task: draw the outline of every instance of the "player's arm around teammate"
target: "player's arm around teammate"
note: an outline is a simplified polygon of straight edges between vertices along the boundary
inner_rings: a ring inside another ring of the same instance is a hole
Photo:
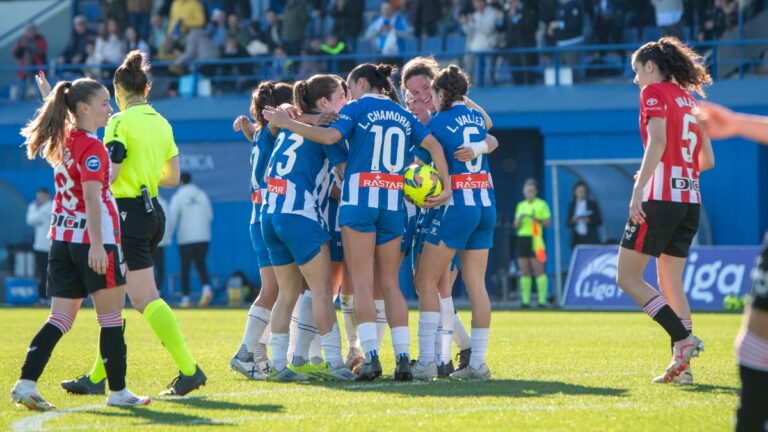
[[[54,167],[56,187],[52,223],[49,235],[52,245],[49,257],[48,288],[52,298],[51,315],[30,344],[19,380],[11,392],[11,399],[29,409],[46,410],[55,408],[36,391],[36,385],[57,343],[71,327],[84,297],[92,294],[100,327],[100,356],[109,360],[106,372],[110,390],[107,405],[128,406],[148,404],[150,399],[133,395],[125,386],[126,350],[121,327],[121,314],[124,306],[125,282],[116,205],[109,191],[109,165],[105,149],[96,136],[96,131],[105,125],[111,113],[109,92],[102,84],[90,79],[80,79],[73,82],[62,81],[53,89],[40,112],[21,132],[26,139],[28,158],[33,159],[40,154]],[[74,127],[69,126],[70,114],[74,120]]]
[[[736,431],[741,432],[761,430],[768,422],[768,413],[765,409],[765,402],[768,397],[768,232],[763,240],[763,250],[757,261],[752,274],[752,295],[751,304],[746,307],[741,331],[736,339],[736,348],[742,386],[740,403],[737,413]],[[724,139],[739,135],[768,145],[768,117],[735,113],[724,107],[711,103],[702,103],[695,114],[709,135],[714,139]]]
[[[416,379],[433,379],[437,377],[434,348],[437,329],[440,317],[440,305],[437,287],[439,280],[458,250],[462,267],[462,276],[472,304],[472,352],[469,366],[453,373],[449,377],[456,379],[490,379],[490,372],[485,362],[490,322],[490,303],[485,286],[485,272],[496,219],[495,203],[487,159],[481,156],[475,160],[463,163],[453,158],[449,159],[450,176],[445,178],[446,189],[451,190],[452,199],[441,207],[432,224],[416,274],[415,282],[419,289],[420,316],[419,321],[419,361],[413,372]],[[445,153],[451,154],[468,140],[482,140],[486,135],[485,121],[481,113],[467,107],[464,101],[468,88],[468,78],[456,65],[452,65],[437,74],[432,84],[432,96],[439,113],[431,120],[430,127],[438,138]]]
[[[250,307],[243,337],[237,352],[230,360],[230,368],[250,379],[265,379],[269,372],[269,362],[266,345],[269,339],[269,326],[271,319],[271,312],[277,298],[278,286],[261,228],[261,211],[267,189],[265,178],[267,166],[274,147],[278,129],[268,124],[261,112],[267,106],[278,106],[292,101],[293,89],[291,84],[270,81],[260,83],[253,93],[250,108],[250,116],[256,121],[252,124],[246,116],[238,116],[233,125],[234,132],[240,131],[251,143],[251,174],[250,185],[252,212],[249,225],[252,244],[256,252],[261,280],[261,288],[259,294]]]
[[[697,105],[689,90],[703,95],[702,87],[712,82],[711,78],[695,52],[674,38],[663,38],[658,41],[645,44],[632,55],[632,67],[636,74],[635,82],[640,88],[640,130],[645,150],[640,170],[636,178],[629,207],[629,217],[618,257],[617,283],[644,311],[667,331],[673,344],[673,360],[656,382],[670,382],[683,373],[686,377],[685,383],[692,383],[688,361],[703,349],[702,341],[691,334],[692,325],[689,306],[683,289],[682,274],[692,239],[697,232],[700,207],[699,172],[714,165],[714,157],[709,140],[699,129],[691,110]],[[657,257],[658,275],[661,295],[643,279],[643,272],[650,258]]]

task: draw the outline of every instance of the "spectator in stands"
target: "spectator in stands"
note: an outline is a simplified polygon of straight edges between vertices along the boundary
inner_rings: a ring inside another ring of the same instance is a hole
[[[538,11],[531,4],[521,0],[509,0],[506,4],[506,11],[497,11],[497,30],[505,35],[506,49],[536,48],[536,33],[538,26]],[[535,52],[511,54],[508,58],[511,68],[532,68],[538,64],[538,56]],[[514,84],[532,84],[535,80],[535,72],[531,70],[513,70],[511,74]]]
[[[477,53],[490,51],[494,49],[498,46],[497,40],[496,23],[496,11],[483,0],[473,0],[473,13],[466,15],[461,15],[459,19],[466,37],[466,50],[469,54],[465,57],[465,64],[467,70],[473,71],[469,74],[474,75],[478,73],[475,54]],[[494,76],[493,69],[493,64],[496,57],[489,55],[484,55],[482,58],[485,64],[485,73],[490,75],[492,81]]]
[[[436,35],[438,30],[438,23],[443,14],[443,6],[442,2],[434,0],[409,0],[405,6],[407,11],[409,20],[413,25],[415,37],[419,38],[423,35],[430,36]]]
[[[328,73],[330,72],[328,63],[320,60],[317,56],[324,55],[321,49],[322,43],[319,38],[311,38],[307,48],[301,51],[302,59],[298,73],[299,78],[304,79],[308,79],[310,76],[321,73]]]
[[[24,95],[26,92],[26,84],[29,78],[31,78],[35,73],[28,73],[26,66],[45,66],[47,59],[47,43],[45,38],[41,35],[37,33],[37,27],[33,24],[29,24],[25,29],[23,34],[16,43],[12,51],[13,57],[16,58],[19,64],[19,69],[17,73],[17,77],[20,82],[24,83],[24,91],[20,92]],[[36,87],[32,85],[28,87],[33,93]]]
[[[141,39],[137,31],[132,27],[128,27],[125,32],[125,41],[127,53],[134,50],[138,50],[143,53],[145,57],[149,57],[151,52],[149,45],[144,41],[146,40]]]
[[[227,30],[228,36],[232,36],[241,47],[245,47],[249,44],[252,39],[251,33],[247,29],[242,26],[238,15],[230,14],[227,18]]]
[[[697,34],[697,40],[704,41],[718,39],[726,30],[737,23],[738,2],[731,0],[715,0],[712,4],[708,5],[702,12],[702,16],[698,17],[700,25]]]
[[[337,56],[349,54],[348,48],[344,41],[340,40],[335,34],[330,34],[325,37],[325,42],[321,44],[320,49],[321,53],[330,56]],[[332,59],[329,65],[329,71],[342,74],[353,69],[356,63],[354,59]]]
[[[283,46],[282,38],[281,36],[283,23],[276,11],[273,8],[267,11],[265,18],[266,22],[266,27],[262,35],[262,40],[269,48],[269,52],[275,52],[275,49]]]
[[[652,3],[655,8],[656,22],[662,36],[673,36],[684,41],[683,22],[683,0],[652,0]]]
[[[600,209],[596,201],[589,198],[589,192],[586,182],[580,181],[573,186],[573,199],[569,205],[568,216],[568,226],[571,230],[571,248],[573,249],[576,245],[583,244],[600,244],[597,230],[602,224],[602,219]]]
[[[547,29],[548,33],[554,40],[555,46],[563,48],[567,48],[576,46],[584,42],[583,27],[583,19],[584,15],[580,0],[558,0],[553,21],[549,22]],[[562,51],[560,54],[560,64],[570,66],[578,65],[579,60],[579,52],[575,51]]]
[[[173,0],[170,11],[167,33],[175,38],[181,38],[187,34],[190,30],[203,28],[205,24],[205,14],[203,4],[198,0]]]
[[[221,74],[227,76],[235,78],[235,84],[233,85],[228,81],[224,87],[225,90],[234,90],[239,91],[243,89],[243,85],[245,81],[244,77],[252,74],[253,66],[251,63],[224,64],[221,68]],[[249,54],[246,50],[244,46],[240,45],[234,35],[230,34],[225,39],[224,47],[223,45],[221,59],[239,59],[250,58]]]
[[[121,64],[126,53],[126,44],[120,32],[117,21],[113,19],[108,19],[105,25],[100,23],[99,34],[96,40],[95,45],[94,56],[97,61],[102,64],[112,64],[117,65]]]
[[[38,288],[39,304],[44,305],[48,297],[46,288],[47,284],[47,273],[48,253],[50,246],[50,242],[47,237],[51,224],[52,204],[50,190],[44,187],[36,190],[35,200],[29,204],[26,216],[26,223],[34,228],[34,234],[33,249],[35,264],[35,281]]]
[[[84,62],[87,56],[86,51],[86,44],[89,42],[95,42],[96,37],[96,33],[89,29],[85,17],[79,15],[74,17],[73,22],[73,30],[69,42],[58,60],[59,63],[66,64],[80,64]]]
[[[623,44],[624,14],[625,0],[593,0],[591,15],[594,31],[594,39],[597,44]],[[625,55],[625,50],[616,50],[623,63]],[[607,53],[601,50],[598,54],[598,58],[602,58]]]
[[[214,9],[210,15],[210,19],[206,26],[206,31],[213,42],[219,47],[223,47],[225,39],[228,33],[227,22],[227,15],[220,9]]]
[[[176,72],[180,72],[177,67],[196,61],[213,60],[220,58],[220,50],[208,36],[204,29],[200,28],[191,28],[184,39],[184,48],[183,52],[179,53],[174,62],[176,68]],[[214,68],[208,65],[201,67],[200,72],[205,75],[212,75]]]
[[[136,31],[138,35],[138,39],[146,41],[149,37],[150,29],[150,20],[153,4],[153,0],[127,0],[128,26],[133,27]]]
[[[242,18],[246,22],[250,21],[253,15],[251,4],[250,0],[223,0],[223,10],[226,15],[230,15],[234,14]]]
[[[170,221],[171,231],[175,232],[181,260],[181,279],[183,296],[181,306],[186,308],[190,306],[190,283],[189,279],[192,262],[194,262],[202,285],[202,294],[200,299],[199,306],[204,307],[208,305],[212,296],[210,281],[205,261],[211,239],[211,224],[213,220],[213,213],[210,199],[204,191],[192,183],[192,176],[187,172],[182,172],[180,178],[180,185],[170,201]],[[201,28],[193,31],[202,32]]]
[[[305,0],[286,0],[285,7],[283,13],[282,30],[281,35],[282,45],[288,56],[294,56],[299,55],[304,41],[306,27],[309,20],[309,15],[307,11],[307,5]]]
[[[626,2],[623,8],[625,17],[625,25],[628,27],[634,27],[636,34],[636,40],[641,40],[643,28],[654,24],[654,8],[651,3],[651,0],[632,0]]]
[[[150,36],[148,42],[152,53],[155,59],[162,60],[169,60],[173,58],[172,39],[167,35],[166,28],[164,25],[164,18],[158,14],[154,14],[151,19]]]
[[[82,70],[83,75],[90,78],[97,79],[101,79],[101,62],[95,55],[95,42],[89,41],[86,45],[86,56],[85,60],[82,64],[85,66]]]
[[[293,69],[295,64],[293,60],[287,58],[285,50],[281,47],[278,47],[274,50],[269,78],[274,80],[281,81],[290,74]]]
[[[367,30],[365,38],[374,41],[375,51],[385,56],[397,56],[405,51],[405,38],[411,36],[411,28],[403,16],[396,12],[392,4],[387,1],[383,1],[380,7],[380,15],[373,20]]]
[[[350,47],[352,51],[356,51],[357,39],[361,32],[364,20],[363,16],[365,5],[363,0],[335,0],[330,12],[330,14],[334,21],[332,29],[332,33],[338,36],[340,40]]]
[[[128,17],[126,0],[100,0],[100,21],[105,22],[110,19],[115,20],[118,24],[118,26],[121,31],[128,26]]]

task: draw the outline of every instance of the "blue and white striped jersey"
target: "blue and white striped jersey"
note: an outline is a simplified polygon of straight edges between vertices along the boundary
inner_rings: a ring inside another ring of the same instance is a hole
[[[275,139],[271,134],[266,124],[254,137],[254,140],[251,145],[250,163],[252,168],[251,173],[250,191],[253,208],[250,223],[254,223],[259,222],[261,209],[267,185],[265,179],[266,169],[274,147]]]
[[[464,103],[456,102],[449,110],[440,112],[427,124],[443,148],[448,162],[449,173],[451,177],[450,182],[444,182],[444,187],[449,184],[453,191],[452,197],[446,205],[490,207],[495,205],[492,180],[486,155],[480,155],[470,162],[460,162],[453,157],[453,153],[461,146],[467,144],[484,140],[487,133],[484,118],[479,112],[469,108]]]
[[[339,113],[339,119],[329,126],[338,129],[343,137],[349,141],[349,155],[345,175],[341,205],[352,205],[396,211],[403,209],[402,201],[403,173],[408,161],[408,151],[412,144],[419,144],[429,134],[429,130],[425,127],[410,113],[384,95],[367,94],[357,100],[349,102]]]
[[[278,134],[268,167],[267,192],[262,212],[301,215],[316,221],[321,222],[318,193],[327,193],[330,168],[346,159],[345,149],[339,145],[323,145],[307,139],[288,130],[281,130]]]

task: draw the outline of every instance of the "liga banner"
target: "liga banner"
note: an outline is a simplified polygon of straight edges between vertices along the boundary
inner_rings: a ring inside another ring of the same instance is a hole
[[[751,285],[750,274],[760,250],[758,246],[704,246],[692,247],[683,272],[683,285],[692,310],[708,310],[713,311],[724,310],[724,297],[731,295],[741,296],[750,292]],[[561,305],[567,309],[639,310],[639,306],[616,285],[618,246],[596,246],[578,246],[573,252]],[[652,258],[645,271],[645,280],[657,289],[656,259]]]

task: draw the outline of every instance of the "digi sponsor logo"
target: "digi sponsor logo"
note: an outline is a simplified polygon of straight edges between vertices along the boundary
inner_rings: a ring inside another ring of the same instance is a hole
[[[687,190],[699,192],[699,179],[681,178],[671,178],[671,188],[675,190]]]
[[[94,172],[98,172],[101,166],[101,162],[97,156],[91,156],[87,158],[85,162],[85,166],[88,171]]]
[[[602,254],[593,260],[579,272],[576,280],[574,292],[577,298],[590,298],[600,302],[621,297],[623,293],[616,283],[618,255],[614,252]]]

